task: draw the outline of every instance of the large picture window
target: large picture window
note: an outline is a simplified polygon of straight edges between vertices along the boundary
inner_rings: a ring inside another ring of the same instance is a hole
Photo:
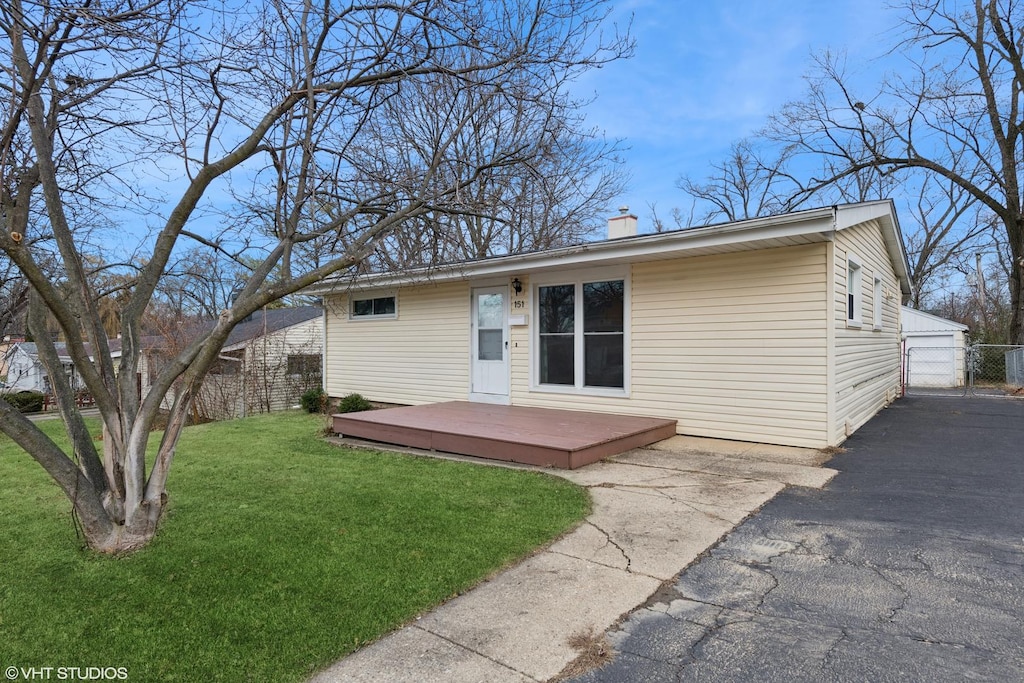
[[[617,280],[583,280],[573,283],[542,285],[537,288],[538,312],[538,353],[537,384],[583,388],[625,389],[625,281]]]

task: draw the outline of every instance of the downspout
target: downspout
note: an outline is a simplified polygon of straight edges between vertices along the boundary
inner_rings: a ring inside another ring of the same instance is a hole
[[[327,394],[326,379],[327,338],[327,314],[326,297],[320,297],[320,303],[322,311],[321,318],[321,389],[325,396]]]
[[[826,299],[826,446],[839,445],[834,437],[836,424],[836,314],[837,276],[835,238],[838,226],[838,207],[833,205],[832,233],[826,241],[826,284],[824,291]]]

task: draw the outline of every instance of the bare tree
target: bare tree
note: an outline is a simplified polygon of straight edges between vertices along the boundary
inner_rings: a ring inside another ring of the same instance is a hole
[[[399,122],[386,104],[424,79],[444,78],[466,89],[513,98],[527,108],[562,98],[566,82],[584,69],[628,53],[628,39],[601,33],[605,0],[537,0],[496,3],[489,0],[404,0],[341,5],[300,0],[267,0],[231,8],[184,0],[84,2],[11,0],[1,6],[4,113],[0,122],[0,164],[4,228],[0,246],[30,284],[29,328],[43,330],[47,313],[57,320],[75,365],[99,408],[104,432],[102,454],[87,431],[68,382],[53,372],[55,398],[73,446],[71,457],[23,416],[0,403],[0,428],[46,469],[71,501],[89,546],[103,552],[125,552],[150,542],[167,502],[166,481],[190,406],[233,327],[255,310],[331,275],[357,267],[382,239],[454,204],[492,174],[518,163],[521,149],[496,145],[491,155],[467,161],[457,158],[456,135],[474,124],[464,113],[414,158],[373,134]],[[225,254],[245,253],[255,260],[242,287],[206,333],[189,341],[162,369],[144,399],[136,391],[136,376],[142,351],[141,322],[177,252],[195,244]],[[85,263],[78,217],[94,212],[96,204],[119,207],[153,231],[137,254],[140,265],[121,311],[121,355],[112,357]],[[27,236],[41,228],[27,218],[32,206],[41,208],[67,272],[67,287],[59,291],[45,275]],[[151,468],[145,458],[150,429],[167,391],[180,384]],[[297,257],[301,246],[315,243],[333,253],[312,266]],[[59,367],[54,345],[43,339],[38,351],[47,368]],[[145,182],[162,173],[170,182]]]
[[[827,172],[814,179],[812,186],[829,185],[870,168],[885,175],[913,168],[953,183],[997,220],[1011,257],[1008,285],[1012,311],[1009,334],[1014,343],[1024,343],[1024,214],[1022,210],[1021,172],[1024,165],[1024,60],[1024,5],[1016,0],[973,0],[969,2],[949,2],[945,0],[909,0],[904,4],[906,36],[892,52],[902,60],[900,69],[871,94],[860,93],[842,58],[828,53],[819,58],[807,99],[787,106],[769,125],[774,138],[798,151],[826,159]]]
[[[967,255],[972,255],[980,245],[979,239],[990,230],[990,225],[983,218],[971,196],[958,185],[940,178],[926,177],[919,187],[911,205],[909,228],[905,234],[907,254],[910,262],[912,291],[909,304],[919,310],[930,297],[933,281],[941,271],[957,265]]]
[[[219,252],[195,246],[170,263],[155,293],[155,300],[161,302],[181,317],[193,317],[205,320],[215,319],[221,311],[230,308],[236,290],[252,269]]]
[[[603,223],[612,199],[623,191],[626,179],[618,156],[619,144],[602,139],[596,132],[584,129],[580,103],[564,96],[523,102],[523,86],[513,81],[503,90],[480,89],[474,79],[458,81],[439,75],[406,86],[381,108],[385,114],[367,121],[373,140],[386,153],[400,158],[403,166],[417,167],[429,164],[440,141],[451,146],[451,158],[438,171],[434,181],[452,186],[492,159],[503,159],[491,172],[457,194],[442,209],[425,212],[379,242],[373,257],[364,263],[365,269],[384,270],[426,266],[581,243]]]
[[[25,329],[23,322],[24,316],[28,301],[28,283],[11,261],[0,254],[0,340],[12,334],[23,334]]]
[[[701,182],[684,175],[676,185],[694,200],[691,222],[697,209],[704,212],[698,223],[707,224],[720,221],[733,221],[788,213],[810,204],[823,205],[845,202],[858,202],[886,198],[900,185],[900,180],[891,174],[881,174],[874,168],[865,168],[855,173],[841,174],[835,172],[836,159],[825,156],[809,159],[797,159],[796,147],[776,144],[768,137],[757,135],[733,144],[727,159],[711,165],[712,173]],[[824,175],[835,178],[829,183],[823,183],[814,176],[815,171],[824,171]],[[692,223],[683,223],[679,211],[672,211],[678,226],[683,227]]]
[[[903,227],[911,270],[912,295],[909,302],[918,309],[929,299],[930,283],[946,269],[957,269],[965,254],[974,254],[982,235],[990,232],[972,196],[961,187],[943,178],[917,172],[883,173],[873,166],[849,174],[837,173],[837,160],[829,157],[804,162],[801,172],[792,169],[792,150],[774,148],[770,140],[756,137],[734,144],[727,160],[712,166],[714,173],[701,183],[684,176],[678,185],[704,212],[697,224],[710,224],[719,220],[734,221],[789,212],[811,203],[822,205],[883,199],[901,192],[910,199],[910,213],[904,215]],[[694,210],[686,224],[678,211],[672,211],[676,226],[683,227],[694,224]],[[835,181],[826,185],[811,177],[815,169]]]
[[[790,212],[808,199],[802,192],[802,185],[790,172],[787,164],[792,153],[784,148],[777,152],[767,145],[762,145],[753,139],[745,139],[733,144],[726,160],[711,165],[712,173],[701,182],[685,175],[677,181],[677,186],[693,199],[703,212],[697,223],[705,225],[725,221],[729,222]],[[678,227],[688,227],[680,223],[683,215],[673,212]]]

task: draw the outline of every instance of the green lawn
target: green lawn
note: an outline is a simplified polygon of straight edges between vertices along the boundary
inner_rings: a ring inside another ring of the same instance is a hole
[[[124,558],[100,557],[82,549],[71,524],[70,505],[37,464],[0,434],[0,667],[126,667],[130,681],[299,681],[324,665],[391,630],[426,609],[458,593],[578,523],[590,508],[587,492],[563,480],[543,474],[334,447],[317,438],[324,418],[292,412],[188,428],[181,441],[168,485],[172,503],[153,545]],[[45,428],[60,431],[54,420]]]

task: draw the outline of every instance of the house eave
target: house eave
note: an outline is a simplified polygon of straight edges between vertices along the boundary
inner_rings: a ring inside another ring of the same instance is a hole
[[[905,247],[893,201],[888,199],[836,206],[836,229],[841,230],[871,221],[877,221],[881,224],[884,241],[898,279],[900,283],[901,292],[907,296],[913,291],[909,275],[910,269]]]
[[[951,329],[956,331],[967,332],[970,330],[969,326],[932,314],[914,308],[910,306],[903,306],[904,311],[908,311],[915,315],[937,323],[942,326],[927,332],[932,332],[947,331]]]
[[[909,269],[892,200],[879,201],[806,210],[793,213],[662,233],[647,234],[600,241],[550,250],[505,256],[398,272],[355,276],[349,275],[327,280],[306,290],[311,295],[325,295],[353,290],[358,291],[427,283],[437,283],[621,264],[774,248],[831,241],[836,231],[875,219],[882,225],[885,242],[904,293],[910,292]]]
[[[233,344],[222,346],[221,353],[243,350],[253,342],[264,337],[269,337],[284,333],[297,327],[309,324],[318,320],[323,317],[321,315],[300,321],[290,325],[282,327],[269,331],[265,334],[261,333],[237,342]]]
[[[558,269],[567,269],[666,259],[814,243],[832,239],[833,213],[831,207],[785,215],[689,229],[667,233],[656,233],[594,242],[551,250],[506,256],[392,273],[342,277],[326,281],[306,291],[312,295],[321,295],[344,291],[390,287],[427,282],[441,282],[510,275],[525,272],[535,273]]]

